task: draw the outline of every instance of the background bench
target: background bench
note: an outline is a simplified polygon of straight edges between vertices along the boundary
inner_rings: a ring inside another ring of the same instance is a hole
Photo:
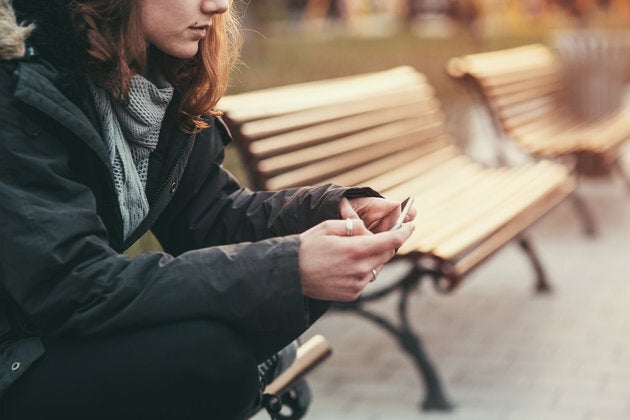
[[[564,166],[546,161],[541,161],[519,167],[487,167],[473,161],[463,153],[446,131],[444,117],[432,88],[423,75],[410,67],[399,67],[386,71],[274,88],[225,97],[219,105],[233,134],[252,185],[258,189],[275,189],[332,182],[347,186],[369,185],[388,198],[399,201],[410,195],[415,197],[419,213],[414,234],[399,251],[395,260],[409,261],[409,272],[373,291],[367,290],[359,300],[350,304],[336,305],[337,309],[350,310],[376,323],[394,336],[413,361],[426,385],[425,408],[449,408],[450,404],[444,395],[437,376],[408,320],[406,307],[410,293],[422,278],[431,278],[439,291],[453,291],[471,271],[509,241],[516,238],[535,268],[537,290],[548,288],[543,270],[527,239],[523,235],[524,230],[566,198],[573,191],[574,183]],[[399,292],[398,311],[399,319],[394,322],[366,308],[366,303],[389,295]]]
[[[568,74],[563,63],[551,48],[542,44],[533,44],[520,47],[468,55],[451,59],[447,68],[451,76],[467,83],[481,99],[492,118],[499,137],[513,140],[526,152],[535,158],[572,158],[568,162],[575,166],[578,174],[593,175],[618,171],[630,189],[630,180],[619,163],[621,145],[630,137],[630,111],[619,108],[595,119],[587,118],[574,101],[577,96],[585,100],[583,93],[570,90],[567,82],[573,80],[576,86],[575,75]],[[594,233],[594,225],[583,203],[576,201],[577,207],[584,222],[588,233]],[[594,65],[607,66],[602,50],[594,59],[598,57],[600,62]]]

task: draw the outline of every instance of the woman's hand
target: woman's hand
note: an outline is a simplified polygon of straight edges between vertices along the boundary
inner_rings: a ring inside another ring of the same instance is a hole
[[[341,218],[361,219],[370,232],[384,232],[391,228],[394,224],[401,212],[401,203],[375,197],[362,197],[348,200],[346,197],[342,199],[339,207]],[[415,219],[417,211],[413,206],[405,218],[404,222],[409,222]]]
[[[299,261],[303,294],[308,297],[327,301],[352,301],[357,299],[367,284],[374,279],[374,275],[381,270],[383,264],[392,258],[397,250],[413,232],[414,226],[410,223],[404,224],[399,230],[374,234],[366,228],[362,220],[356,218],[348,220],[331,220],[323,222],[300,235]]]

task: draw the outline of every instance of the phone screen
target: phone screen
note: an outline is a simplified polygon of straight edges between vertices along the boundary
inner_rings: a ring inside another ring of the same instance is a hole
[[[413,204],[414,200],[412,197],[409,197],[401,203],[402,208],[400,216],[398,218],[395,223],[389,230],[391,231],[399,229],[402,225],[404,221],[406,216],[411,208]]]

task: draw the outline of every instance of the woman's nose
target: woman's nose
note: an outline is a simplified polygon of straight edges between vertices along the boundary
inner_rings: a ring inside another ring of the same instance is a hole
[[[209,14],[221,14],[227,12],[229,8],[229,0],[204,0],[202,3],[202,12]]]

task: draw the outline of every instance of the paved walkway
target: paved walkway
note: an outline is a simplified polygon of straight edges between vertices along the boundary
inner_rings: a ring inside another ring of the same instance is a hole
[[[422,388],[414,369],[392,339],[375,326],[351,314],[331,313],[320,320],[311,333],[322,333],[333,343],[334,355],[309,376],[315,399],[307,419],[350,419],[373,420],[387,419],[492,420],[630,420],[630,195],[618,179],[588,180],[580,185],[580,191],[592,209],[599,226],[599,235],[591,240],[584,236],[571,205],[563,204],[529,231],[555,289],[551,295],[535,295],[532,291],[533,273],[528,261],[515,245],[507,246],[480,267],[451,295],[437,295],[427,283],[412,298],[412,319],[441,375],[448,395],[457,408],[450,413],[420,412]],[[395,309],[395,299],[376,305],[379,311],[390,315]]]

